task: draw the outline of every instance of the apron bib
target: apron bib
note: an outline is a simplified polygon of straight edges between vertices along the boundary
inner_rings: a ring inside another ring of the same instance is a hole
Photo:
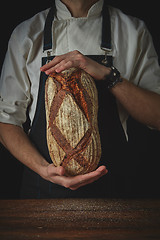
[[[98,93],[98,123],[100,136],[101,140],[102,154],[99,165],[105,165],[109,171],[107,175],[95,182],[86,186],[82,187],[75,191],[70,190],[56,184],[54,184],[43,179],[37,174],[25,166],[24,171],[21,192],[21,198],[83,198],[114,197],[118,196],[121,188],[119,185],[118,172],[125,165],[127,157],[125,156],[127,144],[125,136],[119,118],[116,102],[114,97],[107,88],[104,81],[95,81]],[[30,139],[44,158],[50,163],[52,163],[48,149],[46,137],[46,124],[45,101],[45,84],[48,77],[45,73],[41,72],[37,105],[37,106],[33,123],[29,135]],[[52,49],[52,25],[56,9],[54,5],[50,10],[46,19],[44,31],[44,50],[48,55],[42,59],[42,67],[48,61],[52,60],[55,56],[50,56],[49,50]],[[103,18],[102,29],[102,40],[101,47],[106,53],[111,51],[111,32],[109,11],[104,0],[104,4],[102,14]],[[90,55],[89,57],[101,64],[103,63],[107,66],[112,66],[113,62],[112,56],[106,54],[104,55]],[[120,160],[119,156],[123,156],[123,160]]]

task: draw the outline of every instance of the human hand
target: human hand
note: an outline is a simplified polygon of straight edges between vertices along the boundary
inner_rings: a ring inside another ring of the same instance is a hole
[[[72,67],[80,68],[89,74],[94,78],[97,80],[101,80],[105,78],[105,76],[109,74],[110,72],[110,68],[108,68],[85,56],[78,51],[76,50],[59,56],[57,56],[51,61],[40,68],[41,71],[46,73],[48,75],[54,72],[60,73],[61,72]]]
[[[105,166],[101,166],[94,171],[91,172],[83,175],[79,175],[71,177],[65,176],[65,169],[62,167],[56,167],[52,164],[50,164],[46,167],[45,168],[45,173],[43,177],[47,180],[53,183],[63,186],[72,190],[74,190],[78,189],[78,188],[91,183],[97,180],[104,175],[107,174],[108,171]]]

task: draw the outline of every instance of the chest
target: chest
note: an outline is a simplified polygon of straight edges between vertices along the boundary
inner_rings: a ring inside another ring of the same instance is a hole
[[[102,24],[102,19],[100,16],[99,18],[95,18],[87,19],[86,18],[62,20],[58,21],[55,20],[52,27],[52,31],[53,35],[52,34],[53,44],[53,55],[60,55],[71,51],[76,50],[80,51],[82,54],[87,55],[100,55],[105,53],[101,50],[101,46]]]

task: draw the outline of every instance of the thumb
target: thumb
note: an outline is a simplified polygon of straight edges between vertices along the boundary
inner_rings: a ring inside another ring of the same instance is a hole
[[[63,176],[65,173],[65,169],[61,166],[57,167],[55,167],[54,172],[55,175]]]

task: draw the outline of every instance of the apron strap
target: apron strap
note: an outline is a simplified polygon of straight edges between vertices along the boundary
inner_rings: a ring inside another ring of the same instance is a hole
[[[102,12],[102,34],[101,49],[110,52],[112,51],[111,40],[111,28],[110,15],[108,6],[105,0],[104,1]]]
[[[102,12],[102,34],[101,49],[108,53],[109,53],[112,51],[111,40],[111,26],[109,10],[108,6],[105,0],[104,1]],[[43,51],[46,51],[52,49],[52,43],[53,45],[52,38],[52,25],[56,11],[55,0],[53,2],[53,6],[51,7],[47,16],[45,25],[44,30],[44,42]]]
[[[52,25],[56,11],[55,0],[53,1],[53,5],[50,9],[47,16],[44,29],[44,40],[43,51],[48,51],[46,50],[52,49]]]

